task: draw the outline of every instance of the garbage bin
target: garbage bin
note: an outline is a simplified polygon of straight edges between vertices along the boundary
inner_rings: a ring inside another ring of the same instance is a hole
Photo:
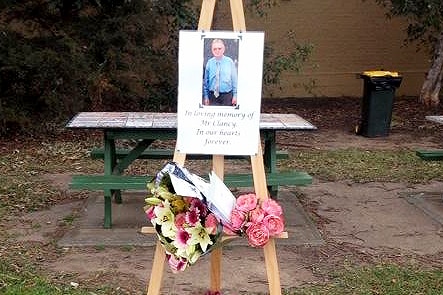
[[[368,137],[380,137],[389,135],[395,91],[401,84],[402,78],[397,72],[381,71],[366,71],[359,75],[364,81],[363,95],[361,111],[361,119],[360,123],[356,128],[356,133]]]

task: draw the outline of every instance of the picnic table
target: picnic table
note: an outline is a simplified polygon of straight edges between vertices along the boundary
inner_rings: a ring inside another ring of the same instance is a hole
[[[428,161],[438,161],[443,160],[443,149],[438,149],[428,150],[418,149],[420,150],[416,150],[416,155],[420,157],[422,159]],[[425,116],[426,120],[443,125],[443,116],[433,115],[431,116]]]
[[[105,199],[104,206],[104,228],[112,227],[111,199],[113,195],[117,203],[121,203],[121,190],[146,189],[147,181],[153,176],[141,175],[123,175],[128,166],[137,159],[173,159],[174,150],[164,149],[157,149],[149,147],[157,140],[175,140],[177,136],[177,113],[138,112],[80,112],[67,123],[66,128],[71,129],[81,129],[102,130],[104,139],[103,148],[96,148],[91,151],[91,157],[104,159],[104,175],[73,175],[71,180],[70,187],[76,189],[103,190]],[[312,181],[312,177],[308,173],[297,171],[289,171],[281,172],[277,171],[277,159],[288,155],[277,150],[276,135],[277,131],[302,131],[313,130],[317,128],[306,120],[295,114],[261,114],[259,128],[264,145],[263,152],[263,158],[266,169],[267,184],[272,196],[277,194],[278,185],[309,185]],[[253,187],[253,179],[251,174],[225,174],[224,181],[228,187]],[[116,140],[136,140],[135,146],[127,149],[117,149]],[[187,155],[187,159],[210,159],[211,155]],[[229,158],[239,158],[239,156],[225,156]]]

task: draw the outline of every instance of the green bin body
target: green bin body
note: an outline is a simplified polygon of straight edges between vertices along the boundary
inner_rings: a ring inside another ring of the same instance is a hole
[[[362,74],[360,76],[364,81],[363,95],[361,111],[361,120],[357,130],[358,134],[368,137],[381,137],[389,135],[395,91],[400,86],[402,79],[400,76],[371,76]]]

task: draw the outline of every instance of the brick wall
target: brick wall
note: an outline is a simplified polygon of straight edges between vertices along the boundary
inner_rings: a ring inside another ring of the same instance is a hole
[[[281,83],[282,91],[276,87],[265,92],[265,96],[283,97],[298,96],[310,96],[314,95],[334,97],[343,96],[361,96],[363,85],[362,80],[357,78],[357,74],[366,70],[381,69],[399,72],[403,77],[402,86],[396,91],[396,95],[415,96],[419,94],[424,77],[429,65],[428,57],[424,51],[416,52],[415,45],[404,45],[406,23],[404,19],[386,19],[384,10],[375,4],[374,0],[325,0],[321,1],[305,0],[294,0],[290,1],[280,1],[280,5],[272,9],[266,17],[262,18],[253,16],[246,12],[246,22],[247,30],[255,30],[264,31],[266,42],[270,42],[277,51],[284,52],[288,49],[287,34],[289,30],[295,31],[297,38],[300,42],[310,42],[314,47],[314,51],[310,61],[316,66],[307,65],[301,75],[288,73],[283,76]],[[216,14],[213,21],[213,29],[221,29],[232,30],[231,18],[228,1],[217,1]],[[315,80],[314,94],[309,93],[298,84]]]

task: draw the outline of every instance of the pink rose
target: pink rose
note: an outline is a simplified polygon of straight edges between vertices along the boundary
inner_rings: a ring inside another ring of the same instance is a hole
[[[283,211],[280,205],[274,200],[269,198],[269,199],[264,200],[261,205],[261,207],[267,214],[279,216],[282,215]]]
[[[266,215],[263,220],[263,224],[266,226],[269,231],[270,236],[274,236],[280,234],[282,231],[283,233],[284,225],[283,218],[279,216],[273,215]]]
[[[244,224],[246,216],[244,212],[241,211],[234,208],[231,213],[231,229],[235,231],[240,230]]]
[[[252,194],[244,194],[239,196],[236,201],[236,208],[241,211],[246,212],[250,211],[256,208],[258,201],[258,199],[256,195],[251,193]]]
[[[205,224],[204,225],[207,230],[208,228],[208,233],[212,235],[216,234],[217,233],[217,229],[219,222],[214,214],[210,213],[206,218],[205,220]]]
[[[259,207],[258,207],[253,210],[249,212],[249,221],[253,223],[257,223],[262,221],[265,216],[265,212]]]
[[[269,231],[266,226],[262,223],[253,223],[247,228],[246,233],[248,240],[249,244],[254,247],[263,247],[269,240],[270,234],[269,236]]]

